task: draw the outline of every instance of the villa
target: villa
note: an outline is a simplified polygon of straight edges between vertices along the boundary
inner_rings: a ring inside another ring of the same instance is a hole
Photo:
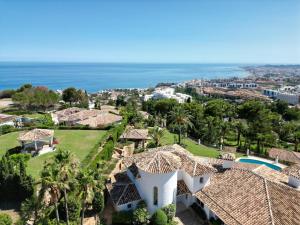
[[[147,203],[148,211],[152,214],[158,209],[171,204],[178,204],[188,207],[195,203],[205,213],[208,219],[212,218],[219,220],[224,224],[231,225],[262,225],[266,224],[283,225],[300,224],[300,176],[299,167],[295,167],[290,171],[283,173],[271,169],[262,165],[253,165],[236,162],[230,154],[221,159],[197,158],[178,145],[170,145],[148,150],[124,159],[122,163],[124,170],[114,176],[106,185],[116,211],[131,210],[135,208],[139,201],[143,200]]]
[[[119,111],[114,109],[114,107],[110,106],[103,106],[104,108],[100,110],[95,109],[91,109],[91,110],[74,107],[62,110],[56,112],[51,114],[53,122],[56,124],[64,124],[68,126],[81,125],[88,126],[94,128],[103,128],[119,122],[122,120],[122,117],[118,115]]]

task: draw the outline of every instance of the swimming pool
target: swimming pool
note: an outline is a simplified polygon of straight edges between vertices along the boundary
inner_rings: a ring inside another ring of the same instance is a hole
[[[242,158],[238,160],[240,162],[253,164],[264,165],[272,169],[279,171],[281,171],[281,167],[275,165],[270,163],[254,159],[244,158]]]

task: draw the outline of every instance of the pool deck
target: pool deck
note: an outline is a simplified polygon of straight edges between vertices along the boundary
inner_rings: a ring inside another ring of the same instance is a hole
[[[267,159],[254,156],[249,156],[245,157],[241,157],[236,159],[235,161],[237,162],[241,159],[252,159],[257,160],[268,163],[275,165],[281,168],[282,169],[286,168],[287,166],[283,164],[279,163],[275,163],[275,162],[276,161]]]

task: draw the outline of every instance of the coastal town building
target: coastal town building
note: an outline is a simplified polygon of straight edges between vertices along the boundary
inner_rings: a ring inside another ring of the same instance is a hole
[[[284,101],[292,105],[296,105],[300,103],[300,86],[298,85],[296,86],[284,86],[279,89],[275,90],[271,89],[267,89],[263,90],[263,94],[271,98],[272,98]]]
[[[150,99],[174,99],[180,103],[182,103],[193,100],[191,99],[193,98],[189,95],[181,93],[177,93],[175,92],[175,88],[169,87],[158,87],[160,88],[156,88],[152,94],[146,95],[144,97],[144,101],[148,101]]]
[[[180,204],[187,207],[195,203],[205,213],[208,219],[212,218],[219,220],[228,225],[265,225],[269,224],[282,225],[300,224],[300,195],[299,186],[300,178],[297,168],[287,174],[267,168],[263,165],[254,165],[236,162],[231,155],[225,155],[220,159],[196,158],[179,145],[170,145],[153,149],[128,157],[123,160],[124,169],[115,175],[111,181],[106,184],[107,189],[111,197],[114,206],[117,211],[134,209],[142,199],[146,202],[148,210],[152,215],[158,209],[171,204]]]

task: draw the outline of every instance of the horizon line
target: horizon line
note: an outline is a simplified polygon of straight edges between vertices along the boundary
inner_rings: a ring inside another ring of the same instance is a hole
[[[222,64],[251,65],[300,65],[300,61],[299,63],[292,63],[268,62],[153,62],[149,61],[145,62],[124,61],[59,61],[45,60],[41,61],[27,60],[0,60],[0,63],[51,63],[64,64],[62,63],[79,64]]]

